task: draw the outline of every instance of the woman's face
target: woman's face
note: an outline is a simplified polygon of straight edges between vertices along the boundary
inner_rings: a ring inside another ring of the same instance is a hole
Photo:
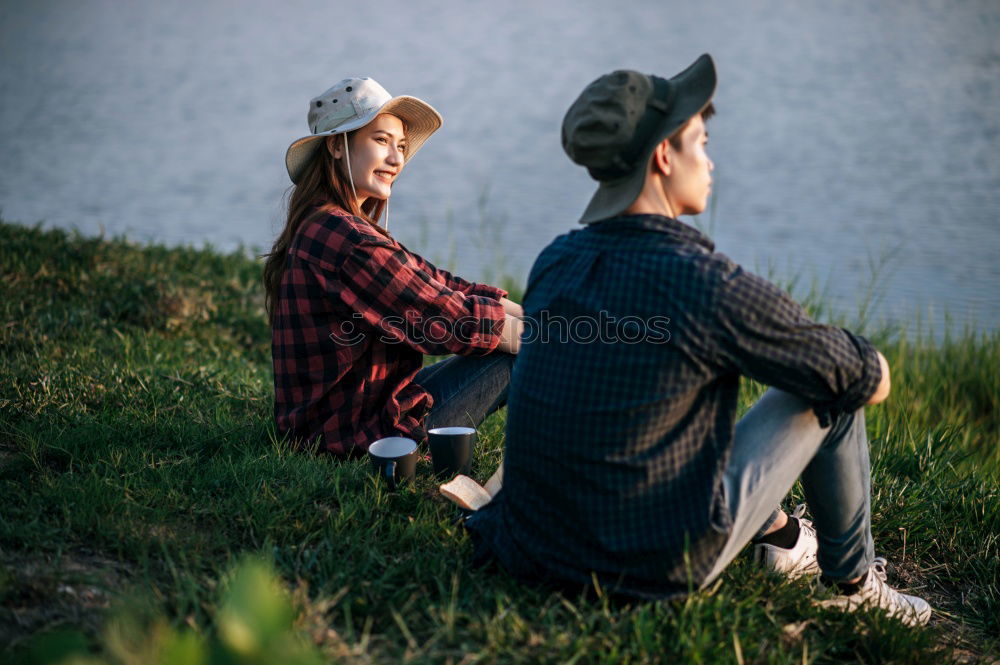
[[[386,199],[390,196],[392,184],[404,165],[407,144],[402,121],[397,117],[386,113],[376,117],[372,122],[356,131],[351,138],[349,146],[350,169],[359,205],[363,203],[369,198]],[[338,159],[343,156],[342,148],[338,148],[333,155]]]

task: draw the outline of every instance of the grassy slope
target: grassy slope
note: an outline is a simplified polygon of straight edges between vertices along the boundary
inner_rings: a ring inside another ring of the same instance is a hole
[[[391,496],[371,480],[365,462],[344,463],[293,452],[273,440],[269,339],[258,286],[259,265],[241,255],[134,245],[0,223],[0,598],[0,655],[58,626],[80,628],[98,644],[106,610],[127,590],[149,595],[173,623],[212,633],[218,578],[245,552],[261,552],[272,560],[303,606],[300,620],[326,653],[348,661],[507,662],[883,662],[935,662],[996,657],[1000,632],[1000,507],[996,473],[1000,385],[1000,334],[952,339],[936,347],[922,341],[880,340],[894,370],[894,398],[868,413],[873,458],[874,526],[878,551],[891,559],[890,580],[928,597],[938,611],[930,628],[911,630],[875,614],[843,616],[811,608],[805,583],[784,584],[738,561],[720,584],[677,605],[592,602],[521,587],[495,571],[468,571],[469,542],[453,523],[454,511],[437,496],[424,461],[417,486]],[[475,476],[486,477],[500,460],[502,414],[486,422]],[[743,407],[762,389],[747,384]]]

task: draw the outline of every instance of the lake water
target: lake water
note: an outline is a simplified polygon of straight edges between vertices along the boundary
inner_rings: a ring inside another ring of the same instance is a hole
[[[507,274],[523,280],[535,256],[553,237],[573,228],[594,187],[584,170],[571,164],[560,149],[559,128],[564,111],[589,80],[623,66],[670,77],[705,51],[714,54],[720,79],[709,149],[716,165],[713,207],[693,222],[710,232],[720,249],[753,270],[824,286],[832,303],[847,313],[870,291],[880,294],[880,314],[904,322],[923,316],[940,333],[945,313],[988,331],[1000,325],[1000,14],[997,0],[841,2],[619,2],[569,1],[343,3],[325,0],[128,3],[117,0],[12,0],[0,3],[0,211],[5,219],[174,243],[266,249],[282,224],[281,199],[288,185],[282,161],[287,144],[306,133],[307,100],[348,75],[371,75],[395,94],[415,94],[437,107],[446,121],[397,182],[391,207],[391,229],[406,245],[474,280]]]

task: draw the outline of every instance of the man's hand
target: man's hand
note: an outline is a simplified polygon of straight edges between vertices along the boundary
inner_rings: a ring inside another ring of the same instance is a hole
[[[881,380],[875,392],[866,404],[873,405],[883,402],[889,396],[891,388],[890,371],[888,364],[883,354],[877,351],[881,373]]]

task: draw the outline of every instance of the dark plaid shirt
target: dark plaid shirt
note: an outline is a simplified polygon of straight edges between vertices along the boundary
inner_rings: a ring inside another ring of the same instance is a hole
[[[696,586],[708,574],[732,526],[721,484],[733,440],[741,374],[811,400],[825,423],[833,413],[856,410],[869,400],[881,378],[876,352],[866,340],[840,328],[816,323],[781,290],[716,252],[709,238],[676,220],[651,214],[614,218],[561,236],[542,252],[532,269],[523,306],[529,323],[512,377],[508,405],[504,487],[494,502],[471,517],[467,524],[511,572],[526,579],[588,585],[593,571],[603,585],[627,595],[658,599],[686,592],[689,576]]]
[[[303,222],[289,247],[272,329],[272,346],[275,392],[275,418],[279,432],[310,441],[321,435],[321,449],[338,455],[361,454],[378,438],[399,435],[423,438],[422,419],[432,404],[431,394],[412,381],[423,362],[423,354],[487,354],[498,346],[506,315],[499,300],[508,293],[488,285],[470,283],[436,267],[340,208],[319,206]]]

